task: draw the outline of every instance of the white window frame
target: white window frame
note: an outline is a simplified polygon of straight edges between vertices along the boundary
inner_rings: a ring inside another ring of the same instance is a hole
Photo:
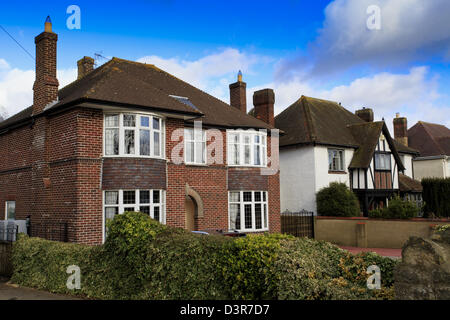
[[[227,165],[231,167],[267,167],[267,131],[245,130],[227,130]],[[245,149],[247,145],[250,149],[250,163],[248,164],[245,163]],[[232,152],[236,143],[238,146],[238,163],[234,163],[235,156]],[[260,148],[259,164],[255,164],[255,154],[256,147]],[[238,143],[231,139],[231,135],[238,135]],[[250,137],[250,143],[245,143],[245,137]],[[256,137],[259,137],[259,142],[254,141]]]
[[[378,171],[390,171],[392,170],[391,155],[390,153],[375,153],[375,157],[374,164],[375,168],[374,169]],[[384,161],[383,162],[384,166],[382,167],[378,166],[382,163],[378,160],[380,156],[384,157]],[[390,167],[385,166],[387,163],[389,166]]]
[[[329,171],[338,172],[345,172],[345,151],[344,149],[328,148],[328,169]],[[333,157],[330,164],[330,153],[332,152],[337,152],[337,154],[340,154],[340,164],[341,168],[333,168]]]
[[[5,201],[5,220],[16,220],[16,201],[14,200],[7,200],[9,201]],[[8,208],[11,203],[14,203],[14,219],[8,219]]]
[[[150,207],[150,217],[153,218],[154,216],[154,208],[159,206],[159,213],[160,217],[159,222],[166,225],[166,191],[163,189],[119,189],[117,190],[103,190],[103,239],[106,240],[106,208],[118,208],[118,214],[124,214],[126,208],[133,208],[133,211],[140,212],[140,207]],[[127,191],[135,191],[135,204],[124,204],[123,194]],[[118,192],[118,204],[106,204],[106,196],[107,192]],[[150,191],[150,198],[149,203],[140,203],[140,191]],[[153,191],[160,191],[160,203],[153,203],[154,198]]]
[[[246,190],[242,191],[228,191],[228,230],[235,230],[231,225],[231,205],[240,205],[240,227],[239,232],[264,232],[269,230],[269,220],[268,193],[267,191],[251,190]],[[245,228],[245,205],[251,205],[252,228]],[[255,204],[261,204],[261,224],[262,228],[258,229],[256,227],[256,219]],[[244,201],[244,196],[243,198],[245,192],[252,192],[252,201]],[[231,193],[239,193],[239,202],[231,201]],[[255,201],[255,195],[256,191],[261,193],[261,201]],[[265,194],[265,200],[263,199]]]
[[[197,134],[200,129],[194,128],[184,128],[184,160],[186,164],[193,165],[207,165],[207,150],[206,135],[206,131],[202,129],[201,132],[201,138],[199,141]],[[193,147],[194,161],[188,161],[187,156],[187,143],[193,143]],[[202,149],[203,157],[203,161],[201,155],[198,154],[196,146],[198,143],[203,145]],[[192,131],[193,139],[188,138],[188,132]]]
[[[148,158],[165,159],[165,118],[151,113],[146,113],[126,112],[121,111],[121,112],[104,112],[103,131],[103,157],[110,158],[124,157],[137,158]],[[119,129],[119,154],[115,155],[106,155],[106,130],[113,128]],[[150,155],[140,155],[140,130],[146,130],[150,131]],[[135,150],[134,154],[125,154],[125,130],[133,130],[135,137]],[[106,127],[106,120],[107,116],[111,116],[114,115],[119,115],[119,127]],[[135,115],[135,127],[124,127],[124,115]],[[154,137],[155,133],[159,133],[160,136],[159,141],[160,144],[159,149],[160,154],[156,155],[154,148]],[[143,127],[141,124],[141,117],[149,117],[149,127]],[[158,118],[159,124],[159,129],[155,129],[153,126],[153,120]]]

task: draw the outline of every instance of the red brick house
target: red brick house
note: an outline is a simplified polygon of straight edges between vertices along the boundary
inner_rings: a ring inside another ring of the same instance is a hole
[[[195,230],[213,229],[236,230],[247,232],[280,231],[279,173],[261,174],[278,155],[277,136],[271,136],[274,122],[273,108],[274,98],[273,91],[268,89],[255,92],[255,117],[246,114],[245,85],[240,74],[237,83],[230,85],[231,106],[153,66],[115,58],[94,70],[94,60],[86,56],[78,62],[78,79],[60,90],[56,74],[57,38],[48,19],[45,25],[45,31],[36,37],[36,75],[33,105],[0,123],[0,219],[24,219],[30,215],[32,225],[56,222],[67,224],[68,241],[91,244],[101,244],[105,236],[105,221],[126,211],[141,211],[168,225]],[[201,121],[202,129],[197,128],[196,121]],[[271,149],[271,142],[277,147]]]

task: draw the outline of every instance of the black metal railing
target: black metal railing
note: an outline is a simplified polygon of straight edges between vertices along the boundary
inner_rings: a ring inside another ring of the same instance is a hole
[[[67,223],[61,222],[46,221],[44,222],[29,222],[29,234],[33,237],[37,237],[49,240],[55,241],[68,242],[68,232]]]
[[[281,214],[281,233],[292,235],[298,237],[303,237],[314,238],[314,213],[304,210],[298,212],[294,212],[286,211]]]

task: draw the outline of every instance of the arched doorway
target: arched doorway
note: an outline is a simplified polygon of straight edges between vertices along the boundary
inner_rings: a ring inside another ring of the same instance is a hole
[[[197,214],[198,207],[195,201],[192,197],[188,196],[186,196],[185,201],[185,210],[186,222],[185,226],[188,231],[193,231],[196,229],[195,225],[195,221]]]

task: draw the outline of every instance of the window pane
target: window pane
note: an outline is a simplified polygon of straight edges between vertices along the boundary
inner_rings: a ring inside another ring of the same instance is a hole
[[[142,117],[140,117],[141,121],[141,126],[144,127],[149,127],[150,125],[150,121],[149,117],[140,116]]]
[[[244,206],[244,211],[245,219],[244,217],[245,227],[247,229],[251,229],[252,227],[252,208],[251,204],[247,204],[245,205]]]
[[[260,156],[260,147],[259,145],[255,145],[254,148],[254,165],[261,165]]]
[[[106,208],[105,209],[105,219],[108,220],[112,220],[118,213],[118,207],[108,207]]]
[[[160,191],[158,190],[154,190],[153,193],[153,203],[157,204],[161,203],[160,198]]]
[[[160,156],[160,133],[158,132],[154,132],[154,155],[156,156]]]
[[[105,134],[105,151],[106,155],[118,155],[119,153],[119,129],[106,129]]]
[[[153,219],[158,220],[156,221],[160,221],[160,207],[155,207],[153,208],[154,212]]]
[[[134,204],[136,203],[135,192],[136,191],[123,191],[123,203],[126,204]]]
[[[124,208],[124,212],[131,212],[135,211],[135,208],[133,207],[127,207],[129,208]]]
[[[264,228],[268,228],[268,221],[267,210],[267,206],[265,203],[263,207],[264,209]]]
[[[150,156],[150,131],[148,130],[140,130],[140,155]]]
[[[244,163],[246,164],[250,164],[250,147],[249,145],[245,145],[244,148]]]
[[[105,126],[108,127],[118,127],[119,125],[119,115],[106,115],[105,118]]]
[[[135,131],[133,130],[125,130],[125,141],[124,139],[125,145],[125,154],[134,154],[135,152]]]
[[[255,204],[255,228],[258,229],[262,229],[262,205],[258,203],[259,204]]]
[[[186,145],[186,162],[193,163],[194,161],[194,143],[192,142],[187,142]]]
[[[119,192],[115,191],[109,191],[105,192],[105,204],[108,205],[115,205],[119,204]]]
[[[135,115],[125,115],[123,116],[124,126],[127,127],[135,127]]]
[[[16,210],[15,211],[16,206],[16,202],[14,201],[8,201],[7,204],[7,219],[15,220],[15,216]]]
[[[240,230],[240,205],[238,204],[231,204],[230,207],[230,229]]]
[[[266,192],[263,192],[263,200],[265,203],[266,199]]]
[[[239,202],[240,200],[240,192],[230,192],[230,202]]]
[[[196,158],[195,162],[198,163],[204,163],[204,156],[203,151],[205,150],[204,147],[204,143],[200,142],[196,142],[195,145],[195,158]]]
[[[261,200],[261,192],[255,192],[255,202],[260,202]]]
[[[150,202],[150,191],[140,191],[140,204],[149,204]]]
[[[251,202],[252,200],[252,192],[244,192],[243,195],[243,201],[246,202]]]
[[[189,128],[188,128],[186,129],[185,130],[185,139],[189,141],[193,141],[194,139],[194,133],[193,129]]]
[[[147,214],[151,215],[150,214],[150,206],[141,206],[140,208],[140,212]]]
[[[156,118],[153,118],[153,129],[158,130],[160,130],[160,119]]]

